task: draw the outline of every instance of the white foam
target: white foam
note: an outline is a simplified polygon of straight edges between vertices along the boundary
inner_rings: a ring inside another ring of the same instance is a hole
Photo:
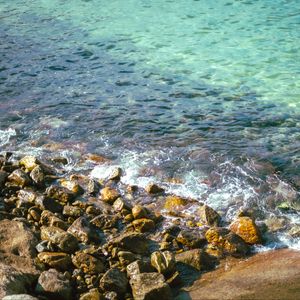
[[[11,137],[14,136],[16,136],[16,132],[15,129],[9,128],[8,129],[2,130],[0,130],[0,147],[4,146],[5,145],[9,142]]]

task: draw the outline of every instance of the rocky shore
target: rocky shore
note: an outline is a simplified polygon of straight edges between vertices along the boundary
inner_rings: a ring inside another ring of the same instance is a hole
[[[111,299],[170,299],[181,297],[183,288],[191,285],[202,273],[214,274],[214,269],[232,257],[242,259],[251,254],[251,246],[264,242],[264,234],[268,229],[265,224],[257,225],[251,211],[240,211],[228,227],[224,225],[218,212],[201,202],[192,219],[186,218],[184,223],[180,222],[184,217],[183,208],[196,201],[168,194],[160,187],[153,183],[142,189],[135,186],[126,186],[119,181],[124,171],[117,167],[106,179],[101,181],[95,180],[84,174],[63,174],[61,166],[67,162],[61,157],[53,158],[51,164],[42,162],[34,156],[15,157],[12,153],[5,153],[0,159],[0,299],[78,299],[82,300]],[[191,292],[192,299],[216,299],[207,297],[202,291],[198,293]],[[158,197],[164,203],[162,207],[157,204]],[[98,162],[106,161],[99,156]],[[171,217],[166,223],[166,215]]]

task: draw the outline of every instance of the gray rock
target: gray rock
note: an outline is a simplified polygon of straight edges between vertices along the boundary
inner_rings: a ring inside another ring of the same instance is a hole
[[[72,299],[72,287],[69,280],[61,273],[54,269],[50,269],[47,271],[42,272],[38,280],[38,283],[36,287],[36,293],[39,294],[44,295],[47,297],[55,299],[62,299],[67,300]]]
[[[28,294],[15,294],[13,295],[5,296],[5,297],[1,299],[4,300],[37,300],[39,299]]]

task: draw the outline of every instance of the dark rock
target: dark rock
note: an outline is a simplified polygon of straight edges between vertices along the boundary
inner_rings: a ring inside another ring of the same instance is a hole
[[[133,225],[135,230],[139,232],[146,232],[153,231],[155,229],[155,225],[154,221],[150,219],[143,218],[141,219],[137,219],[132,222],[132,226]]]
[[[164,191],[164,189],[160,187],[153,183],[150,183],[145,189],[147,193],[152,194],[163,193]]]
[[[80,217],[74,221],[72,225],[68,228],[68,232],[77,238],[80,242],[87,243],[92,241],[95,242],[99,242],[100,240],[100,234],[95,226],[89,222],[91,221],[84,217]]]
[[[171,290],[169,286],[166,282],[163,275],[158,273],[143,273],[139,274],[136,274],[132,276],[130,280],[130,284],[132,289],[134,300],[154,300],[158,299],[171,300],[172,296]]]
[[[74,193],[70,192],[67,188],[55,186],[53,185],[46,189],[46,193],[48,197],[59,201],[60,202],[64,203],[71,202],[75,197]]]
[[[210,207],[206,205],[203,205],[202,207],[201,205],[197,211],[198,216],[199,214],[200,220],[200,221],[207,225],[212,226],[218,226],[220,222],[221,218],[219,214],[213,209]]]
[[[8,181],[15,185],[20,187],[24,187],[30,185],[31,183],[31,181],[29,177],[25,172],[20,169],[18,169],[14,171],[8,176]]]
[[[117,255],[119,259],[120,263],[122,266],[126,266],[131,263],[137,259],[137,255],[129,251],[119,251]]]
[[[91,220],[91,224],[92,224],[101,229],[107,229],[112,228],[117,226],[118,219],[115,215],[113,216],[105,214],[102,214],[96,217]]]
[[[146,273],[155,272],[156,270],[151,264],[150,260],[143,258],[145,259],[140,259],[128,264],[126,268],[128,277],[130,277],[135,274]]]
[[[81,269],[84,273],[93,274],[103,273],[105,271],[105,267],[102,261],[91,255],[87,253],[81,252],[76,252],[76,254],[72,257],[72,261],[76,268]]]
[[[43,170],[40,166],[36,166],[30,173],[30,176],[34,183],[39,187],[43,187],[45,183],[45,175]]]
[[[66,278],[64,274],[60,273],[54,269],[50,269],[47,271],[42,272],[38,280],[38,283],[36,287],[36,293],[39,294],[44,295],[47,297],[55,299],[70,300],[72,299],[72,287],[70,283],[69,279]]]
[[[62,252],[42,252],[38,254],[38,257],[40,261],[53,268],[57,269],[61,271],[65,271],[69,270],[72,266],[72,263],[70,255]]]
[[[3,188],[5,183],[7,179],[9,174],[7,172],[0,170],[0,189],[1,189]]]
[[[44,196],[38,196],[35,201],[35,204],[42,210],[46,210],[50,211],[54,213],[58,213],[62,212],[63,206],[57,201],[51,198],[48,198]]]
[[[69,205],[65,205],[63,209],[63,215],[72,217],[76,218],[80,217],[83,213],[83,210],[79,207]]]
[[[67,230],[69,226],[68,225],[68,224],[56,216],[55,215],[55,214],[50,211],[46,210],[44,210],[41,215],[40,224],[46,226],[52,226],[60,228],[63,230]]]
[[[199,248],[206,244],[205,232],[199,229],[197,230],[181,230],[176,239],[177,239],[177,241],[186,246],[190,248]]]
[[[160,273],[168,277],[168,276],[172,274],[176,271],[175,258],[174,254],[172,252],[168,251],[160,252],[162,251],[156,251],[151,254],[151,265]]]
[[[119,297],[120,297],[126,293],[127,289],[128,281],[126,275],[118,269],[117,268],[113,268],[109,270],[103,275],[103,276],[100,281],[100,288],[104,291],[113,291],[117,293]]]

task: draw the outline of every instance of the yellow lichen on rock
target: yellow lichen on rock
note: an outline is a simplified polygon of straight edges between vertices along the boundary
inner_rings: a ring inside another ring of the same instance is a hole
[[[187,204],[187,200],[178,196],[167,196],[166,199],[164,206],[165,209],[170,211],[178,209],[183,207]]]

